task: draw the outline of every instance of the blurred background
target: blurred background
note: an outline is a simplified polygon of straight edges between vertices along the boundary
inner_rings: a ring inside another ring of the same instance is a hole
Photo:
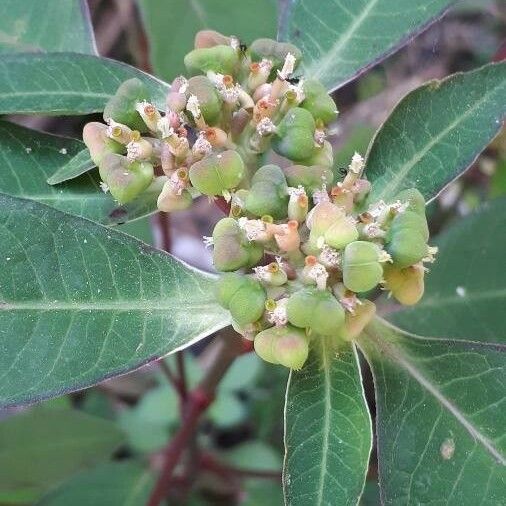
[[[85,483],[96,473],[102,476],[116,476],[111,469],[120,462],[131,473],[134,490],[131,501],[122,504],[140,505],[149,493],[155,471],[161,463],[161,453],[177,426],[179,418],[179,400],[167,377],[167,369],[163,363],[151,365],[131,374],[104,383],[94,388],[46,402],[36,408],[23,408],[25,420],[35,418],[57,434],[68,429],[51,425],[52,410],[68,410],[73,413],[69,419],[74,434],[87,436],[88,416],[108,422],[105,426],[121,432],[121,443],[87,458],[73,459],[71,444],[57,447],[57,439],[39,454],[45,465],[36,466],[22,479],[11,470],[23,465],[23,448],[40,443],[41,434],[34,433],[29,424],[12,423],[16,408],[0,414],[0,441],[11,439],[12,452],[0,456],[0,505],[35,504],[46,492],[63,483]],[[249,352],[235,362],[220,385],[216,399],[204,418],[185,462],[185,478],[173,483],[170,504],[275,506],[283,504],[280,481],[283,453],[283,409],[287,370],[268,365]],[[355,150],[364,155],[372,135],[402,96],[428,80],[475,68],[490,61],[506,59],[506,2],[499,0],[466,0],[460,2],[441,20],[393,56],[333,94],[341,114],[332,141],[338,166],[346,166]],[[234,20],[228,19],[227,0],[212,2],[219,6],[210,11],[203,0],[182,1],[140,0],[88,0],[99,53],[141,68],[169,81],[183,71],[182,58],[191,49],[195,32],[203,27],[236,34],[247,42],[259,36],[275,36],[277,3],[272,0],[264,13],[255,9]],[[209,235],[213,225],[223,213],[203,197],[189,210],[170,215],[156,215],[120,226],[121,230],[167,251],[204,270],[212,270],[210,252],[203,245],[202,236]],[[506,194],[506,135],[504,130],[457,182],[451,183],[429,207],[433,234],[489,199]],[[199,382],[214,351],[212,336],[185,352],[178,365],[174,356],[164,362],[174,371],[183,361],[189,388]],[[45,131],[80,138],[83,125],[93,118],[15,117],[14,121]],[[373,452],[363,505],[379,505],[376,462]],[[365,369],[368,400],[374,413],[372,379]],[[50,452],[68,452],[67,459],[46,459]],[[43,499],[40,505],[71,504],[59,499]],[[99,496],[95,504],[114,504]],[[198,462],[200,472],[191,472]],[[1,473],[8,466],[11,473]],[[130,468],[133,456],[136,464]]]

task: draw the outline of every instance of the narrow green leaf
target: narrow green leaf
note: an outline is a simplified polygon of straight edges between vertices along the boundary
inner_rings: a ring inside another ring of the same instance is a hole
[[[141,79],[146,85],[151,94],[152,102],[162,109],[165,107],[165,96],[168,90],[167,84],[129,65],[108,59],[90,55],[67,53],[51,53],[47,54],[10,54],[0,55],[0,113],[4,114],[21,113],[26,114],[71,115],[86,114],[103,111],[105,104],[115,93],[120,84],[126,80],[135,77]]]
[[[47,0],[43,2],[39,0],[2,0],[2,15],[0,19],[0,53],[25,52],[54,52],[69,51],[83,53],[96,54],[97,52],[87,4],[86,0],[67,0],[63,2],[56,0]]]
[[[39,501],[36,506],[88,506],[92,505],[101,506],[137,506],[146,504],[154,481],[152,473],[140,464],[134,461],[107,463],[90,470],[81,473],[64,483]]]
[[[36,408],[25,413],[3,420],[0,424],[0,489],[2,493],[22,490],[34,498],[80,469],[93,464],[109,457],[123,441],[123,434],[114,423],[90,416],[76,410]]]
[[[83,149],[79,151],[46,180],[48,184],[53,185],[69,180],[73,179],[93,169],[96,165],[91,159],[90,154],[88,149],[84,147]]]
[[[506,272],[504,268],[506,255],[506,199],[502,198],[486,204],[477,212],[457,223],[439,237],[436,243],[439,248],[436,260],[427,276],[425,295],[418,304],[389,315],[389,319],[404,329],[420,335],[434,335],[491,342],[506,342],[504,311],[506,307]]]
[[[156,202],[159,191],[144,192],[138,199],[126,205],[121,206],[100,189],[98,171],[89,172],[77,178],[54,187],[47,184],[46,179],[58,166],[65,166],[70,163],[83,152],[84,143],[76,140],[52,135],[28,129],[8,122],[0,121],[0,193],[34,200],[66,212],[78,215],[108,225],[123,223],[157,211]]]
[[[283,480],[286,503],[295,506],[316,506],[334,504],[356,506],[364,485],[372,442],[371,423],[363,391],[357,354],[353,345],[343,344],[337,353],[319,337],[312,342],[313,349],[307,362],[300,372],[292,371],[287,386],[285,413],[285,456]]]
[[[281,18],[279,29],[280,40],[288,40],[303,50],[305,71],[307,75],[319,79],[331,90],[343,85],[397,50],[432,23],[441,17],[447,7],[452,4],[452,0],[426,0],[422,2],[415,0],[362,0],[358,1],[336,0],[332,1],[310,0],[289,0]]]
[[[417,187],[427,199],[434,198],[443,188],[471,165],[478,155],[491,141],[501,128],[506,111],[506,62],[487,65],[471,72],[455,74],[441,81],[431,81],[411,92],[398,104],[390,116],[376,134],[370,146],[366,164],[367,177],[374,184],[368,200],[391,199],[401,190],[411,187]]]
[[[228,315],[216,304],[213,292],[213,277],[190,267],[172,257],[122,233],[101,226],[90,221],[69,215],[38,203],[2,195],[0,199],[0,255],[3,265],[0,275],[0,406],[30,402],[87,387],[105,379],[130,371],[171,352],[184,348],[228,324]]]
[[[506,347],[495,344],[415,337],[378,320],[369,326],[359,342],[372,368],[376,392],[378,454],[382,500],[387,505],[443,504],[448,505],[479,504],[494,505],[503,503],[506,480],[506,448],[504,434],[504,418]]]
[[[186,72],[183,62],[184,55],[193,49],[194,36],[197,31],[204,29],[211,29],[216,30],[226,35],[235,35],[248,44],[258,37],[268,37],[275,38],[277,14],[276,0],[242,0],[234,3],[229,0],[166,0],[162,3],[158,0],[138,0],[150,46],[150,57],[155,74],[164,79],[170,81],[177,76]]]

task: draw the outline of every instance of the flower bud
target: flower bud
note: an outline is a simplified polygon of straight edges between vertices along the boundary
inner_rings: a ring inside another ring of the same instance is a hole
[[[297,47],[289,43],[281,42],[267,38],[261,38],[255,40],[250,46],[249,48],[252,61],[259,62],[263,59],[271,60],[272,64],[272,70],[275,71],[281,69],[285,61],[287,55],[290,54],[296,58],[295,67],[299,64],[302,58],[302,53]]]
[[[195,49],[188,53],[184,58],[184,63],[189,73],[193,75],[200,73],[206,73],[210,71],[227,75],[231,75],[235,74],[239,61],[239,56],[237,50],[228,45],[218,45],[211,47],[201,48]]]
[[[317,248],[324,237],[326,232],[334,222],[344,219],[344,215],[343,211],[329,201],[322,201],[313,208],[307,217],[306,224],[310,230],[309,245],[313,248]]]
[[[147,162],[137,162],[129,163],[126,157],[115,154],[107,154],[101,161],[99,165],[99,170],[101,178],[107,185],[113,197],[122,204],[128,203],[134,199],[142,192],[147,189],[153,179],[154,171],[152,164]]]
[[[85,125],[83,131],[83,140],[89,150],[91,158],[96,165],[99,165],[104,156],[111,153],[120,153],[124,152],[124,146],[117,142],[107,136],[108,127],[102,123],[96,122],[90,122]]]
[[[365,292],[375,287],[381,281],[383,274],[383,268],[379,261],[379,247],[373,243],[364,241],[356,241],[347,245],[344,251],[343,260],[343,281],[346,288],[354,292]]]
[[[339,334],[343,339],[350,340],[356,339],[373,318],[376,312],[376,307],[374,303],[368,300],[363,300],[358,304],[356,305],[353,312],[346,312],[344,326]]]
[[[288,216],[289,220],[295,220],[300,223],[305,221],[308,211],[309,201],[308,197],[303,187],[299,186],[298,188],[288,188],[289,199],[288,206]]]
[[[219,45],[230,45],[230,37],[225,36],[218,32],[213,30],[201,30],[196,33],[194,41],[194,47],[197,49],[206,48],[210,48]]]
[[[304,331],[290,325],[280,327],[275,327],[262,332],[270,331],[272,335],[272,354],[275,360],[280,364],[291,369],[298,370],[302,368],[308,357],[309,349],[309,341]]]
[[[304,160],[310,158],[314,152],[315,148],[314,138],[315,126],[314,120],[309,112],[301,108],[297,107],[289,110],[280,123],[273,138],[273,149],[280,155],[294,161]]]
[[[196,96],[199,104],[201,113],[207,125],[214,125],[219,122],[221,116],[222,100],[212,82],[205,76],[200,75],[192,77],[188,81],[188,94]]]
[[[420,261],[427,255],[428,247],[426,242],[428,238],[428,230],[425,218],[412,211],[404,211],[394,217],[387,235],[386,240],[387,244],[386,249],[391,256],[396,267],[404,268],[414,264]]]
[[[255,276],[259,281],[263,282],[268,285],[275,286],[280,286],[284,285],[287,281],[287,275],[285,271],[281,268],[279,262],[272,262],[269,264],[264,266],[254,267]]]
[[[335,249],[341,249],[350,243],[357,240],[359,235],[355,220],[352,216],[346,216],[343,212],[331,225],[326,231],[324,235],[325,243]]]
[[[185,189],[179,190],[174,182],[170,179],[165,181],[163,188],[157,200],[157,206],[160,211],[167,212],[171,212],[186,209],[192,204],[192,197],[189,191]]]
[[[214,246],[213,257],[213,262],[216,269],[223,272],[234,271],[243,267],[251,267],[259,262],[263,255],[263,247],[257,243],[248,241],[236,220],[232,218],[224,218],[216,224],[213,233],[213,242]]]
[[[292,165],[283,169],[284,174],[290,187],[294,187],[303,186],[307,194],[311,196],[314,192],[322,189],[322,185],[331,184],[333,179],[333,175],[332,170],[324,166],[320,166]]]
[[[298,222],[294,220],[289,220],[286,224],[276,225],[273,224],[267,227],[267,231],[272,230],[276,243],[281,250],[285,252],[292,252],[299,249],[301,240],[298,230]]]
[[[288,197],[286,180],[282,170],[277,165],[265,165],[257,170],[253,176],[251,182],[251,188],[245,200],[245,209],[249,212],[259,217],[265,215],[269,215],[276,219],[281,219],[287,216]]]
[[[222,195],[224,191],[227,191],[237,187],[244,177],[245,171],[245,167],[241,157],[236,151],[229,150],[216,154],[212,154],[193,164],[190,168],[189,175],[192,185],[199,191],[204,194],[209,196]]]
[[[311,329],[314,333],[325,336],[330,335],[335,335],[339,332],[345,321],[345,313],[343,308],[333,295],[326,290],[319,290],[315,288],[304,288],[291,295],[288,301],[286,309],[289,322],[296,327]]]
[[[336,120],[338,113],[336,105],[327,92],[326,88],[318,81],[313,79],[304,81],[304,92],[305,98],[300,106],[311,113],[315,120],[321,120],[326,125]]]
[[[422,298],[424,291],[424,267],[420,264],[413,265],[403,269],[396,268],[395,266],[385,264],[384,271],[385,289],[390,290],[391,294],[403,305],[414,305]]]
[[[132,78],[122,83],[119,87],[114,96],[110,98],[104,108],[103,117],[106,122],[111,118],[115,121],[126,125],[132,129],[143,132],[147,130],[146,125],[139,114],[136,108],[137,104],[149,99],[149,94],[147,89],[143,82],[137,78]]]

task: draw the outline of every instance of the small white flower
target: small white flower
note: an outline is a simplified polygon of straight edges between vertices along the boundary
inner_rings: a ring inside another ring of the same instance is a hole
[[[368,236],[366,237],[373,238],[380,238],[385,237],[386,233],[376,222],[372,222],[367,224],[366,224],[363,229],[364,234]]]
[[[393,263],[393,261],[391,255],[389,254],[384,250],[380,250],[378,253],[378,262],[382,263],[386,262]]]
[[[322,245],[321,251],[318,258],[321,263],[327,267],[333,267],[333,268],[341,266],[341,254],[336,250],[325,244]]]
[[[359,153],[355,152],[353,156],[350,164],[348,168],[350,172],[354,173],[355,174],[360,174],[362,171],[364,167],[364,159]]]
[[[104,193],[108,193],[109,191],[109,187],[105,182],[101,181],[99,184],[99,185],[101,189]]]
[[[213,237],[207,236],[203,236],[203,241],[206,248],[209,247],[211,247],[214,243]]]
[[[282,326],[287,324],[288,320],[286,306],[289,298],[284,298],[276,301],[276,306],[272,311],[267,311],[267,317],[268,321],[276,326]]]
[[[206,139],[203,133],[201,133],[196,140],[192,148],[193,153],[197,153],[205,156],[211,153],[213,148],[212,147],[211,143]]]
[[[313,193],[313,201],[315,205],[316,205],[322,202],[329,202],[330,198],[326,189],[325,185],[323,185],[321,190],[318,190]]]
[[[270,118],[266,117],[263,117],[257,125],[256,128],[257,133],[262,136],[266,136],[270,135],[276,131],[276,127],[275,125]]]
[[[318,129],[316,129],[314,135],[314,139],[317,144],[321,146],[322,145],[323,145],[326,138],[326,134],[324,130]]]
[[[240,227],[245,233],[248,240],[251,241],[262,239],[265,235],[266,231],[265,223],[261,220],[250,220],[246,217],[242,217],[237,221]]]
[[[288,91],[291,91],[295,93],[296,99],[298,103],[302,102],[305,98],[304,87],[304,80],[300,79],[298,83],[294,85],[290,84],[288,87]]]
[[[371,206],[368,211],[370,215],[374,218],[378,218],[380,216],[385,212],[388,207],[386,203],[382,200],[381,200]]]
[[[422,259],[423,262],[432,263],[435,261],[435,255],[436,255],[438,251],[438,247],[432,246],[430,246],[428,247],[427,256]]]
[[[66,148],[62,148],[59,150],[59,154],[60,153],[64,155],[68,154],[67,153],[67,149]]]
[[[160,133],[162,138],[167,138],[175,134],[174,130],[170,125],[169,120],[167,116],[160,118],[157,123],[157,129],[159,133]]]
[[[194,118],[199,118],[201,115],[200,105],[197,96],[192,94],[188,99],[186,106],[186,110],[187,110],[192,114]]]
[[[141,156],[141,148],[139,143],[134,141],[132,141],[127,144],[127,159],[130,163],[131,162],[138,160]]]
[[[307,277],[315,281],[318,289],[323,290],[326,288],[327,278],[328,280],[329,275],[324,265],[320,263],[316,263],[310,267],[306,272]]]
[[[281,70],[282,71],[278,71],[278,75],[280,79],[285,80],[293,73],[295,65],[296,60],[295,56],[290,53],[287,53],[283,66]]]

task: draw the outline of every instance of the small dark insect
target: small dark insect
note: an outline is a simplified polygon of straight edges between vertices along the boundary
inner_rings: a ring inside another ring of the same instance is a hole
[[[345,176],[347,173],[347,168],[345,167],[341,167],[337,169],[339,173],[341,176]]]
[[[241,53],[245,53],[246,52],[248,48],[246,44],[242,43],[240,43],[239,48],[241,52]]]
[[[302,76],[292,76],[294,77],[289,77],[285,79],[287,82],[293,85],[298,83],[300,81],[301,77]]]

